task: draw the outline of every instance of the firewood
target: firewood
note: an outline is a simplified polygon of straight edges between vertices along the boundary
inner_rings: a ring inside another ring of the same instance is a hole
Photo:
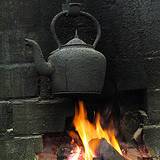
[[[102,159],[105,160],[123,160],[122,156],[104,139],[101,139],[97,149],[96,152],[97,154],[98,152],[97,158],[96,160]],[[97,141],[96,138],[95,141]]]

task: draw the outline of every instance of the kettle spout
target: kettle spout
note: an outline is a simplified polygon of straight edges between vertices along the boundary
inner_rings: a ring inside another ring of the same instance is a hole
[[[51,75],[52,71],[53,73],[53,68],[49,62],[46,62],[42,53],[42,51],[39,45],[36,41],[29,39],[25,39],[25,41],[26,45],[32,48],[33,52],[35,65],[37,70],[39,74],[44,75]]]

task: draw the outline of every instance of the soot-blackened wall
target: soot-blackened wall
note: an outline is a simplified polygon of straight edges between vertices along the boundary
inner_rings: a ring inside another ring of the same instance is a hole
[[[61,5],[65,1],[53,0],[1,0],[0,5],[0,97],[0,134],[5,137],[1,138],[7,140],[0,144],[0,149],[4,154],[0,159],[11,159],[12,156],[15,159],[28,159],[25,157],[33,157],[33,153],[41,151],[41,136],[34,135],[50,132],[61,131],[64,129],[65,118],[71,114],[69,109],[71,105],[69,101],[64,99],[47,100],[50,96],[50,87],[48,78],[39,76],[35,69],[33,61],[33,54],[25,46],[24,39],[25,37],[34,39],[39,43],[46,58],[49,52],[58,48],[50,31],[50,23],[52,19],[61,9]],[[107,57],[107,68],[106,81],[103,93],[103,97],[112,96],[115,92],[115,86],[117,86],[121,108],[139,109],[144,109],[148,111],[152,123],[158,123],[160,120],[159,96],[160,88],[160,60],[159,56],[160,40],[160,4],[159,0],[82,0],[72,2],[83,2],[85,10],[94,15],[99,21],[102,27],[102,38],[96,49],[100,51]],[[90,22],[86,23],[86,20],[77,19],[74,24],[72,19],[68,20],[63,26],[60,23],[64,23],[64,18],[57,26],[58,35],[64,43],[73,37],[75,28],[77,21],[79,28],[80,37],[90,44],[93,40],[95,31]],[[4,152],[4,145],[11,144],[17,153],[11,153],[8,147]],[[29,153],[25,154],[27,146],[34,149],[26,151]],[[18,139],[12,139],[11,136],[18,136]],[[19,152],[18,146],[21,146],[22,150]],[[37,97],[41,94],[41,99]],[[146,104],[146,97],[148,101]]]

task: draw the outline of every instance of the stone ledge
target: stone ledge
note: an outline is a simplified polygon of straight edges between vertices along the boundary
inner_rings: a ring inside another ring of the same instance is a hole
[[[153,156],[157,156],[159,154],[160,146],[160,125],[151,125],[149,126],[145,126],[143,130],[144,135],[144,139],[145,143],[151,152],[151,153]]]
[[[33,160],[35,158],[35,154],[41,152],[43,147],[42,140],[42,136],[38,135],[34,136],[30,136],[20,137],[14,137],[6,139],[1,138],[0,141],[0,160]]]
[[[11,103],[8,101],[0,101],[0,134],[3,133],[7,132],[8,129],[12,128],[12,110]]]
[[[38,98],[32,98],[30,99],[21,99],[6,101],[0,101],[0,116],[1,114],[0,121],[0,134],[2,135],[6,134],[10,134],[10,130],[15,135],[21,135],[40,134],[54,132],[60,132],[64,131],[65,124],[66,120],[66,118],[74,115],[74,104],[72,100],[65,98],[58,98],[50,100],[41,100]]]
[[[37,96],[38,92],[38,75],[35,69],[35,67],[33,63],[25,63],[27,64],[22,64],[4,65],[0,65],[0,76],[1,74],[0,81],[0,99],[5,99],[16,98],[20,98],[33,97]]]
[[[159,124],[160,122],[160,110],[148,110],[148,114],[151,124]]]
[[[16,100],[12,101],[13,115],[13,130],[14,134],[18,135],[39,134],[53,132],[60,132],[64,131],[66,119],[66,117],[70,116],[74,114],[74,105],[72,101],[67,99],[57,98],[58,99],[48,100],[29,99],[21,100]]]

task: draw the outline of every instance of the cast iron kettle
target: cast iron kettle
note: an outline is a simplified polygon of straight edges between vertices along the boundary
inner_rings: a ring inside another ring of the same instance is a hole
[[[38,72],[42,75],[51,76],[52,82],[52,90],[53,94],[100,94],[102,90],[104,83],[106,68],[106,60],[103,54],[95,50],[95,48],[100,38],[101,34],[101,30],[99,22],[90,14],[82,11],[78,11],[80,15],[85,16],[89,18],[93,21],[97,28],[97,35],[96,39],[92,45],[87,44],[78,38],[77,32],[74,38],[64,45],[61,44],[56,34],[55,29],[55,24],[59,17],[63,16],[68,15],[68,11],[62,11],[53,18],[51,25],[51,29],[55,39],[58,45],[58,49],[52,52],[48,58],[47,63],[44,58],[40,47],[36,41],[30,39],[26,39],[27,44],[32,47],[34,56],[35,65]]]

